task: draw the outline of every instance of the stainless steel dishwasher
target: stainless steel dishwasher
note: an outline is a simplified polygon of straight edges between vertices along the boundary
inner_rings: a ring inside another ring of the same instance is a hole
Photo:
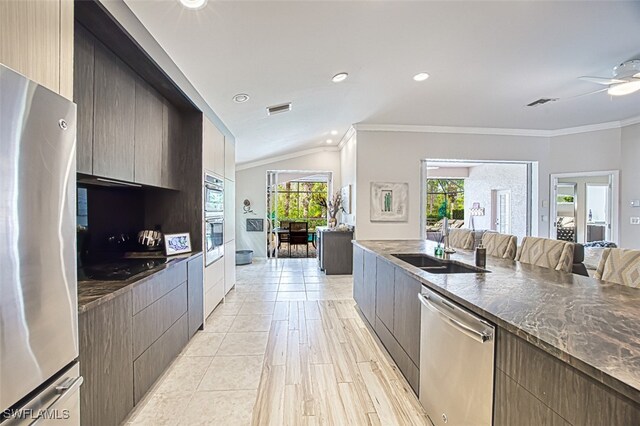
[[[417,294],[422,304],[421,317],[420,378],[420,393],[419,398],[433,425],[478,426],[492,424],[493,404],[495,327],[467,310],[430,290],[423,288],[422,294]]]

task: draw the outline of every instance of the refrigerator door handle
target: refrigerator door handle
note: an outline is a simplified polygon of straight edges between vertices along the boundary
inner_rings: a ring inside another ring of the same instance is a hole
[[[47,412],[54,411],[58,406],[60,404],[65,401],[68,397],[77,391],[82,384],[84,380],[82,376],[80,376],[73,378],[69,378],[59,385],[55,387],[55,390],[58,395],[50,405],[42,411]],[[29,425],[32,426],[39,424],[43,420],[44,420],[42,416],[39,416],[36,420]]]

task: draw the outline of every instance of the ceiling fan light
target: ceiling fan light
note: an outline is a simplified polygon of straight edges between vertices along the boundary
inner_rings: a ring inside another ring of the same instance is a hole
[[[193,10],[198,10],[204,8],[206,5],[208,0],[180,0],[180,3],[186,8]]]
[[[613,96],[622,96],[630,94],[640,90],[640,80],[638,81],[631,81],[612,85],[608,88],[607,93]]]

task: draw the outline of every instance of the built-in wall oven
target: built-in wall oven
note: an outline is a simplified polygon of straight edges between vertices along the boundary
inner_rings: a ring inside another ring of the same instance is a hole
[[[205,257],[206,265],[210,264],[224,255],[224,218],[221,216],[210,216],[205,218],[205,234],[206,250]]]
[[[212,175],[207,173],[205,174],[204,187],[204,206],[205,216],[222,216],[224,213],[224,181]]]

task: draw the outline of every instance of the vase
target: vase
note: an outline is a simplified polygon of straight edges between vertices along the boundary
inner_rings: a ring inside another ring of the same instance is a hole
[[[330,228],[335,228],[337,223],[337,219],[335,217],[331,217],[328,223]]]

